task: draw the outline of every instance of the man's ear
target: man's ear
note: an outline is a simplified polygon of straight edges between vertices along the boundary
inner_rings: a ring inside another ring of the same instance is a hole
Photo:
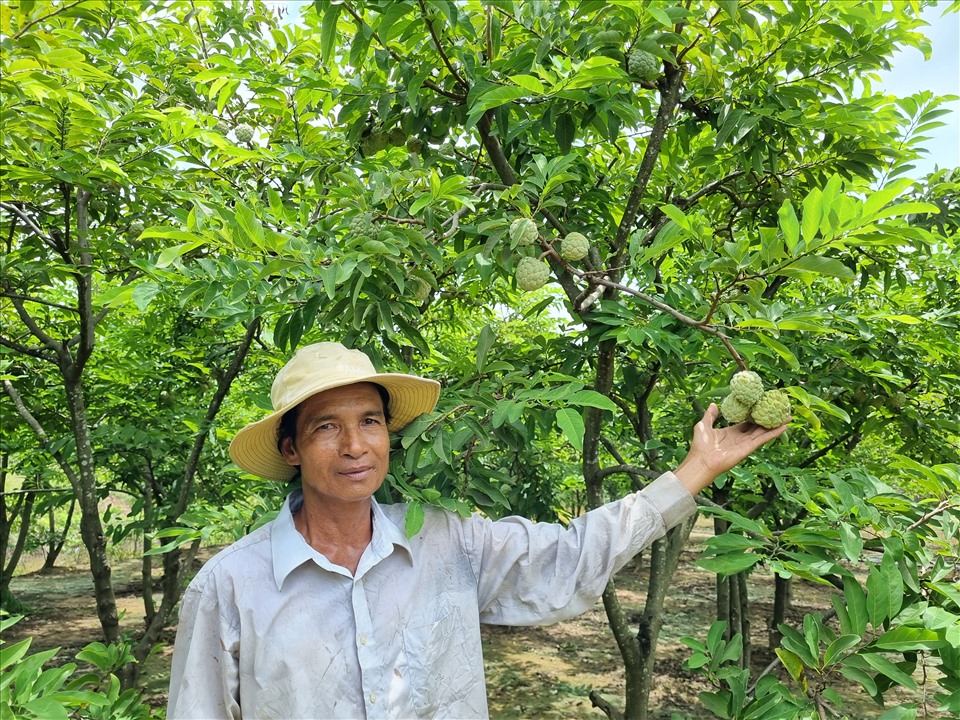
[[[279,450],[285,461],[292,466],[299,466],[300,464],[299,455],[296,449],[293,439],[289,437],[284,437],[280,444]]]

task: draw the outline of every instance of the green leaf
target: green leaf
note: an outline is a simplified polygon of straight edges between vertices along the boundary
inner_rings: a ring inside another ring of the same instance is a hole
[[[496,339],[496,333],[488,322],[483,328],[480,333],[478,340],[476,354],[476,362],[478,371],[482,372],[486,363],[486,358],[491,347]]]
[[[900,652],[924,649],[934,649],[946,646],[948,643],[936,631],[924,628],[902,626],[891,630],[875,640],[873,645],[878,648]]]
[[[859,635],[847,634],[838,637],[830,643],[825,652],[823,662],[825,667],[831,665],[838,659],[840,654],[860,643],[862,639]]]
[[[520,74],[508,76],[508,79],[520,87],[525,89],[528,91],[538,95],[544,94],[545,90],[544,86],[541,80],[533,76]]]
[[[561,153],[565,155],[570,152],[575,135],[575,124],[572,116],[568,113],[562,113],[557,117],[555,125],[555,137],[560,148]]]
[[[863,635],[866,631],[869,617],[867,606],[866,594],[860,584],[853,577],[845,577],[843,581],[844,587],[844,597],[847,609],[852,625],[853,634]]]
[[[869,665],[875,670],[902,686],[915,691],[918,687],[912,677],[899,668],[893,663],[880,655],[873,653],[864,653],[859,656]]]
[[[529,95],[529,91],[524,88],[515,86],[496,86],[491,89],[481,92],[472,102],[469,109],[470,113],[467,123],[468,127],[474,125],[479,118],[488,110],[496,108],[518,99]]]
[[[337,39],[337,22],[343,5],[331,3],[326,8],[323,15],[320,38],[321,50],[321,57],[324,62],[330,62]]]
[[[822,193],[819,188],[814,188],[804,199],[802,205],[802,216],[801,235],[803,239],[805,247],[809,248],[813,246],[813,242],[819,230],[823,210],[822,205]]]
[[[876,696],[878,692],[878,688],[874,679],[870,674],[859,668],[847,665],[841,665],[838,669],[841,675],[850,680],[863,686],[869,696]]]
[[[800,228],[795,209],[790,201],[786,199],[778,211],[779,226],[782,232],[786,248],[792,254],[800,239]]]
[[[877,720],[916,720],[917,716],[917,707],[910,705],[902,705],[890,708],[880,715]]]
[[[863,548],[864,542],[858,531],[849,524],[845,522],[841,522],[839,528],[841,543],[846,558],[852,562],[858,562]]]
[[[588,406],[613,412],[617,412],[617,407],[614,402],[604,395],[596,391],[588,389],[584,389],[576,392],[565,399],[568,404],[583,406]]]
[[[556,416],[556,421],[558,426],[564,433],[571,445],[579,452],[583,452],[583,442],[585,430],[584,422],[581,413],[575,410],[568,408],[564,408],[557,411]]]
[[[418,501],[412,501],[407,504],[405,516],[405,533],[407,538],[411,538],[421,531],[425,516],[423,505]]]
[[[853,280],[856,276],[855,272],[839,260],[820,256],[803,256],[778,270],[779,274],[790,276],[802,276],[810,273],[831,276],[847,280]]]
[[[736,574],[744,571],[752,567],[763,559],[761,556],[751,553],[739,553],[735,554],[722,555],[699,559],[696,564],[700,567],[704,569],[722,576],[727,576]]]
[[[804,664],[797,655],[783,648],[776,648],[775,652],[785,668],[793,679],[798,682],[804,670]]]

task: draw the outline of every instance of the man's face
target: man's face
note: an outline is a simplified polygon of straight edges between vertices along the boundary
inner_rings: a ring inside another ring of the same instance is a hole
[[[305,499],[318,499],[326,506],[367,500],[380,486],[387,474],[389,463],[389,440],[382,399],[375,385],[368,383],[358,383],[328,390],[310,397],[299,406],[295,444],[288,438],[282,442],[281,451],[288,464],[300,465]]]

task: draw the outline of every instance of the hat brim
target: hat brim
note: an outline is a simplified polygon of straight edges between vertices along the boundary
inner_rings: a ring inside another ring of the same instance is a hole
[[[387,428],[391,432],[399,431],[420,415],[433,411],[439,397],[440,385],[436,380],[409,375],[389,373],[375,373],[365,377],[354,377],[349,379],[312,386],[282,407],[261,420],[251,423],[240,430],[233,439],[229,448],[230,457],[236,465],[246,471],[270,480],[286,481],[294,476],[296,469],[285,461],[277,447],[279,423],[283,415],[307,399],[323,391],[356,383],[370,382],[384,387],[389,395],[388,410],[391,418]]]

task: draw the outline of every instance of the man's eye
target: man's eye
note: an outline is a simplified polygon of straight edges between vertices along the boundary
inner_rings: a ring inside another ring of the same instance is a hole
[[[366,418],[364,421],[365,424],[370,425],[376,425],[381,424],[379,420],[375,418]]]

